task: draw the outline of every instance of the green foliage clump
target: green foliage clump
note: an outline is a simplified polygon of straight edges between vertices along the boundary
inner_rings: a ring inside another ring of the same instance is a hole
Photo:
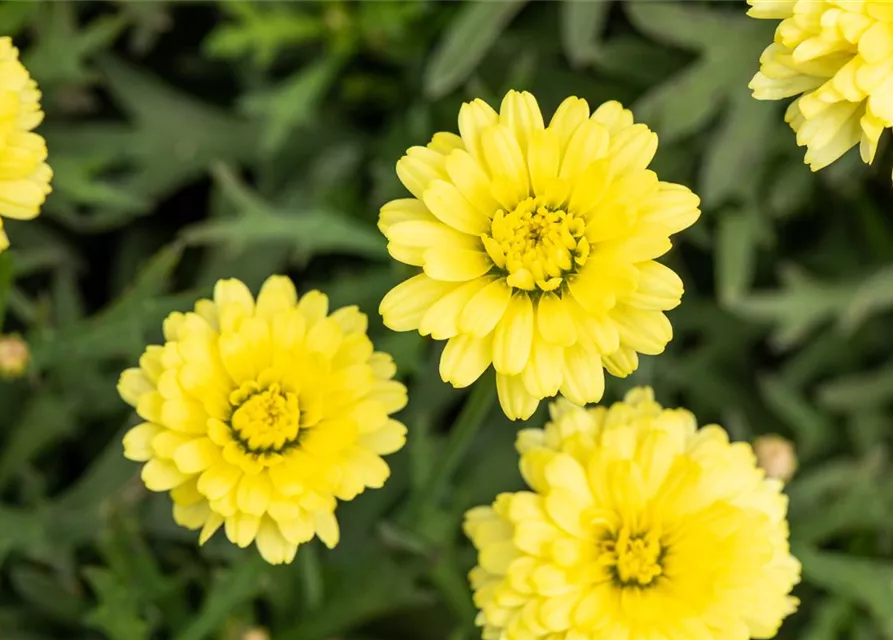
[[[475,555],[458,530],[464,510],[521,485],[513,443],[517,426],[438,380],[438,347],[414,334],[387,333],[376,314],[379,300],[407,271],[390,260],[375,225],[379,205],[403,193],[393,168],[403,151],[439,130],[455,130],[459,103],[478,96],[495,105],[508,88],[531,90],[548,115],[566,95],[623,102],[661,136],[655,169],[663,179],[689,185],[702,197],[704,217],[682,237],[669,259],[686,284],[684,303],[670,315],[677,335],[663,356],[648,358],[628,380],[609,379],[606,401],[617,400],[630,385],[652,384],[663,404],[688,406],[704,422],[719,421],[740,441],[776,432],[794,440],[801,467],[789,487],[793,552],[805,563],[801,610],[785,624],[779,638],[893,640],[893,413],[893,222],[888,162],[865,168],[852,152],[821,174],[811,175],[777,104],[753,101],[746,87],[774,25],[745,17],[745,2],[674,2],[438,3],[418,2],[207,2],[7,3],[0,6],[0,23],[22,48],[24,62],[42,89],[55,189],[37,223],[7,224],[13,247],[0,265],[4,332],[19,331],[33,349],[30,374],[0,385],[0,631],[3,640],[110,639],[237,640],[261,626],[276,640],[469,640],[479,637],[465,575]],[[411,396],[402,418],[410,430],[409,445],[390,459],[394,472],[386,486],[338,509],[344,540],[332,553],[315,543],[302,547],[293,566],[269,568],[253,550],[241,551],[218,536],[199,551],[195,535],[173,524],[168,496],[147,493],[122,453],[121,436],[134,419],[114,391],[117,374],[160,336],[160,321],[172,310],[187,308],[221,277],[238,277],[255,289],[270,273],[289,273],[302,289],[322,288],[336,305],[360,304],[377,347],[394,355]],[[487,423],[468,442],[454,424]]]

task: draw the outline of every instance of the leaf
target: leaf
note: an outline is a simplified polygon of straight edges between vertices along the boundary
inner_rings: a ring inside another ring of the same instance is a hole
[[[227,246],[233,252],[243,251],[247,246],[265,243],[276,244],[288,244],[308,256],[321,253],[340,253],[358,255],[369,258],[384,259],[387,254],[383,237],[376,231],[359,226],[356,222],[336,212],[317,209],[294,213],[281,210],[267,203],[237,180],[231,171],[221,166],[213,173],[224,195],[241,212],[235,217],[209,220],[186,228],[181,235],[182,239],[189,244],[217,244]]]
[[[15,473],[29,464],[31,460],[50,446],[61,442],[76,429],[77,423],[71,419],[76,407],[75,403],[52,392],[44,392],[31,397],[23,416],[17,421],[0,452],[0,487],[4,486]]]
[[[893,308],[893,266],[887,266],[862,280],[853,291],[852,298],[840,316],[840,325],[843,330],[851,333],[855,330],[870,317]]]
[[[849,300],[851,289],[850,284],[818,282],[800,269],[791,265],[781,271],[782,287],[775,291],[756,291],[730,303],[730,307],[742,316],[755,321],[767,322],[774,326],[770,341],[779,349],[788,349],[802,343],[812,331],[836,317]]]
[[[426,96],[431,99],[441,98],[456,88],[469,77],[497,40],[504,29],[525,4],[526,0],[508,0],[497,2],[486,2],[480,1],[461,4],[458,12],[441,38],[426,66],[423,83]]]
[[[257,595],[264,572],[269,565],[252,549],[251,552],[242,555],[241,560],[229,570],[220,572],[207,594],[200,610],[189,625],[176,636],[176,640],[202,640],[210,636],[230,614],[233,608],[252,599]]]
[[[779,376],[767,375],[759,378],[759,387],[761,396],[778,417],[795,433],[799,458],[807,460],[825,449],[828,444],[829,436],[834,433],[835,428],[828,418],[823,415],[801,396],[799,392],[785,383]]]
[[[14,271],[12,254],[8,251],[5,251],[0,254],[0,331],[4,327],[4,323],[9,293],[12,286]]]
[[[717,296],[721,304],[728,305],[740,299],[749,291],[754,278],[758,246],[758,226],[757,212],[746,209],[735,213],[729,212],[720,219],[717,232],[717,245],[714,254]]]
[[[579,67],[592,63],[597,57],[599,53],[599,39],[607,21],[611,6],[610,0],[595,1],[591,0],[565,0],[561,5],[561,32],[562,42],[566,56],[574,66]]]
[[[858,411],[868,407],[878,407],[887,404],[893,397],[893,366],[887,366],[876,370],[862,373],[838,377],[821,385],[818,392],[819,399],[822,405],[832,410],[843,411]]]
[[[889,605],[893,595],[893,563],[875,558],[858,558],[839,553],[819,551],[810,548],[794,549],[796,555],[802,563],[803,576],[809,582],[830,592],[867,608],[888,637],[893,637],[893,612]]]
[[[149,625],[140,613],[138,604],[126,584],[122,584],[111,571],[98,567],[89,567],[84,570],[84,574],[97,596],[100,604],[85,617],[86,624],[107,634],[109,640],[148,640],[150,633]]]
[[[332,57],[325,57],[301,70],[271,89],[247,95],[241,104],[242,110],[246,115],[260,119],[264,124],[261,142],[262,151],[269,154],[279,150],[286,141],[289,133],[295,128],[307,124],[318,108],[324,94],[332,84],[340,67],[340,60]]]

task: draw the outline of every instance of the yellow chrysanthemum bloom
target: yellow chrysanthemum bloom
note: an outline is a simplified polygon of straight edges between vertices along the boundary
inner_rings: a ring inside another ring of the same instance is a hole
[[[143,463],[142,479],[151,491],[170,491],[176,523],[191,529],[201,529],[202,544],[223,524],[229,540],[244,548],[254,541],[263,557],[272,564],[292,562],[298,546],[317,535],[330,548],[338,543],[339,529],[335,515],[336,499],[351,500],[366,488],[380,488],[389,476],[389,467],[381,457],[404,446],[406,428],[388,415],[402,409],[407,402],[406,388],[392,378],[397,370],[390,356],[376,351],[366,334],[367,318],[353,305],[328,314],[328,297],[314,290],[299,298],[290,279],[276,275],[265,282],[256,300],[239,280],[218,281],[212,300],[198,300],[193,313],[172,313],[164,323],[165,345],[148,347],[137,367],[122,373],[118,391],[145,422],[131,429],[124,438],[125,457]]]
[[[8,37],[0,37],[0,252],[9,246],[9,239],[2,227],[2,217],[17,219],[33,219],[39,214],[41,206],[51,191],[50,182],[53,173],[46,162],[47,148],[43,138],[32,131],[44,118],[39,103],[41,95],[36,84],[18,58],[18,50]]]
[[[782,19],[775,33],[775,42],[766,48],[760,59],[761,67],[749,85],[755,98],[762,100],[776,100],[800,95],[788,108],[785,118],[795,131],[797,144],[808,149],[804,160],[814,172],[828,166],[858,143],[863,162],[872,163],[883,129],[893,126],[893,3],[888,0],[747,0],[752,7],[747,15],[764,19]]]
[[[739,640],[774,637],[784,617],[796,609],[797,600],[788,594],[799,580],[800,564],[789,552],[786,497],[779,481],[765,478],[748,443],[730,443],[724,430],[715,424],[698,429],[695,418],[689,411],[662,409],[649,388],[638,388],[609,408],[582,409],[562,400],[551,405],[552,421],[543,429],[528,429],[519,433],[520,469],[532,491],[500,494],[492,506],[474,508],[466,515],[465,530],[479,551],[479,564],[470,574],[484,640]]]
[[[591,113],[587,101],[571,96],[560,105],[547,127],[533,95],[511,91],[506,95],[498,113],[480,99],[463,105],[457,118],[461,135],[439,132],[426,147],[412,147],[397,165],[398,176],[415,198],[394,200],[382,207],[379,224],[393,258],[423,270],[390,291],[379,306],[386,325],[396,331],[415,330],[447,343],[440,362],[441,378],[457,387],[469,386],[493,363],[502,410],[512,419],[529,418],[541,399],[560,393],[579,405],[600,400],[604,389],[604,367],[615,376],[626,376],[638,367],[638,353],[659,354],[672,337],[672,327],[663,312],[680,304],[683,283],[672,270],[654,261],[671,248],[669,236],[693,224],[699,215],[699,199],[686,187],[661,181],[647,168],[657,149],[657,136],[643,124],[634,124],[632,113],[616,102],[607,102]]]

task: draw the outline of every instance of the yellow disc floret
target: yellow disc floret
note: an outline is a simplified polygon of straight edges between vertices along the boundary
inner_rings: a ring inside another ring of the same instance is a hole
[[[184,527],[201,530],[202,544],[223,524],[228,538],[243,548],[254,541],[263,557],[271,563],[291,562],[299,545],[317,535],[330,547],[338,543],[339,531],[335,516],[336,500],[350,500],[368,487],[381,488],[390,472],[381,456],[398,450],[405,442],[405,426],[389,417],[407,403],[405,386],[391,379],[397,372],[391,357],[375,350],[366,334],[366,317],[352,306],[329,313],[327,296],[313,290],[299,299],[289,279],[275,276],[266,281],[256,301],[242,282],[226,279],[216,284],[213,300],[199,300],[193,313],[172,313],[164,323],[165,345],[148,347],[137,368],[129,369],[120,376],[119,392],[145,422],[131,429],[124,438],[125,456],[145,463],[141,475],[149,490],[171,492],[175,520]]]
[[[729,442],[724,431],[716,425],[697,428],[694,416],[683,409],[667,410],[654,401],[650,388],[633,389],[622,403],[587,410],[560,399],[551,406],[552,420],[544,429],[527,429],[519,432],[520,469],[531,490],[500,494],[492,506],[474,508],[466,514],[465,529],[478,551],[478,564],[470,575],[484,640],[585,640],[608,638],[631,640],[730,640],[774,638],[784,618],[798,606],[790,592],[799,579],[800,565],[790,554],[786,516],[787,503],[779,481],[765,478],[748,444]]]

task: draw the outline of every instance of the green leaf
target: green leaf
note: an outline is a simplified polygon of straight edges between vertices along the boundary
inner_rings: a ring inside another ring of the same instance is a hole
[[[818,394],[821,404],[830,410],[845,411],[858,411],[868,407],[880,407],[893,400],[893,366],[887,366],[876,370],[839,377],[820,386]]]
[[[427,64],[424,75],[424,88],[426,96],[432,99],[441,98],[459,86],[471,75],[499,37],[501,33],[525,4],[527,0],[508,0],[497,2],[476,1],[461,4],[457,14],[440,40]]]
[[[84,570],[84,574],[97,596],[100,604],[85,617],[86,624],[105,633],[110,640],[148,640],[150,633],[149,625],[140,613],[138,604],[130,590],[109,570],[98,567],[89,567]]]
[[[609,0],[596,1],[590,0],[565,0],[561,5],[561,32],[562,42],[566,56],[574,66],[579,67],[592,63],[597,57],[599,53],[599,41],[610,11],[611,5]]]
[[[4,323],[9,293],[12,286],[14,272],[13,261],[13,257],[10,251],[5,251],[0,254],[0,331],[4,327]]]
[[[860,558],[838,553],[819,551],[808,548],[793,550],[801,562],[804,579],[836,595],[867,608],[888,638],[893,636],[893,611],[890,607],[890,603],[893,598],[893,563],[875,558]]]
[[[758,247],[758,213],[752,210],[746,209],[737,213],[728,212],[719,219],[717,245],[714,253],[717,297],[722,304],[729,305],[740,299],[749,291],[754,278]]]
[[[307,257],[322,253],[342,253],[380,259],[387,257],[384,239],[375,229],[361,227],[356,222],[337,212],[318,209],[295,212],[281,210],[266,202],[240,182],[228,169],[220,166],[213,173],[224,195],[239,212],[236,217],[212,219],[186,228],[180,237],[189,244],[211,244],[227,246],[232,253],[238,253],[248,246],[261,244],[290,245]]]
[[[80,587],[77,583],[61,584],[61,576],[53,575],[47,570],[28,564],[20,564],[13,567],[10,571],[10,580],[14,590],[21,597],[44,615],[54,620],[69,624],[77,624],[85,607],[83,600],[78,593]]]
[[[873,274],[863,279],[856,287],[848,304],[840,316],[840,327],[850,333],[854,331],[870,317],[893,308],[893,265],[882,268]]]
[[[201,609],[188,626],[176,636],[176,640],[202,640],[211,636],[221,625],[235,607],[254,598],[258,594],[265,569],[269,566],[253,549],[244,553],[242,559],[229,570],[220,572],[204,600]]]
[[[793,388],[788,385],[778,376],[768,375],[760,378],[759,387],[762,397],[779,418],[795,433],[799,458],[806,460],[824,450],[835,427],[828,418],[819,412]]]

